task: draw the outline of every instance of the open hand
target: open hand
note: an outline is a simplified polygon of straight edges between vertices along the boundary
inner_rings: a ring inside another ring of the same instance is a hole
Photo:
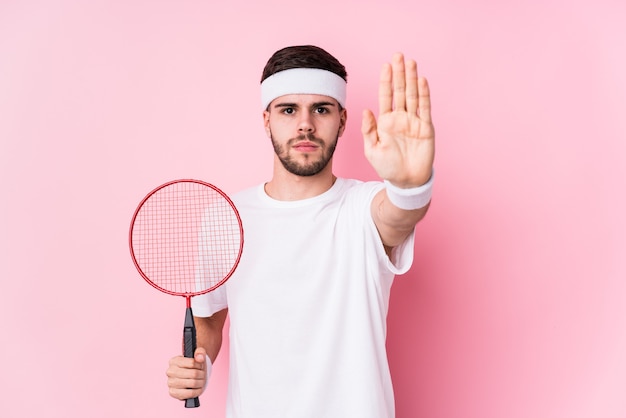
[[[362,130],[366,157],[381,178],[389,181],[400,188],[418,187],[427,182],[431,176],[434,159],[434,127],[431,120],[431,108],[429,87],[426,79],[418,76],[416,63],[412,60],[405,61],[403,54],[395,53],[390,64],[386,62],[381,71],[379,89],[379,111],[378,122],[371,110],[364,110],[363,115]]]

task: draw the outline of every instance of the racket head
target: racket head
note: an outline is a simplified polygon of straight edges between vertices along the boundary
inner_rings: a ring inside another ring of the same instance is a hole
[[[167,294],[189,297],[207,293],[222,285],[234,272],[239,262],[243,249],[243,228],[240,216],[234,204],[226,194],[214,185],[199,180],[183,179],[168,182],[152,190],[139,204],[132,218],[129,233],[129,242],[131,257],[139,273],[150,285]]]

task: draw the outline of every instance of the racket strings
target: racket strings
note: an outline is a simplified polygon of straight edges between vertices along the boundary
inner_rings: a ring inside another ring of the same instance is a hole
[[[147,278],[157,286],[171,293],[186,294],[203,292],[217,286],[230,275],[238,260],[242,243],[241,227],[238,216],[230,201],[225,198],[220,192],[204,184],[193,182],[176,182],[158,190],[145,200],[135,217],[132,235],[132,244],[135,258],[139,267]]]

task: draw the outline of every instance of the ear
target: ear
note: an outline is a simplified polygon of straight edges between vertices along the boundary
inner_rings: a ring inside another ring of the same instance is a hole
[[[342,136],[345,130],[347,122],[347,111],[344,107],[341,111],[340,116],[340,125],[338,133],[338,137]]]
[[[263,119],[264,127],[266,134],[268,138],[271,138],[270,119],[270,113],[268,110],[264,110],[266,111],[263,111]]]

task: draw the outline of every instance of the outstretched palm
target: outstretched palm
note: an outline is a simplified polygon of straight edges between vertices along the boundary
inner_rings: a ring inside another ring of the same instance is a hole
[[[410,60],[405,63],[403,54],[395,54],[391,65],[386,64],[381,71],[379,91],[379,117],[377,122],[371,111],[365,110],[363,114],[362,133],[364,137],[365,155],[380,177],[399,187],[407,188],[419,186],[427,182],[431,175],[434,158],[434,128],[431,120],[430,107],[430,95],[427,79],[418,77],[416,63]]]

